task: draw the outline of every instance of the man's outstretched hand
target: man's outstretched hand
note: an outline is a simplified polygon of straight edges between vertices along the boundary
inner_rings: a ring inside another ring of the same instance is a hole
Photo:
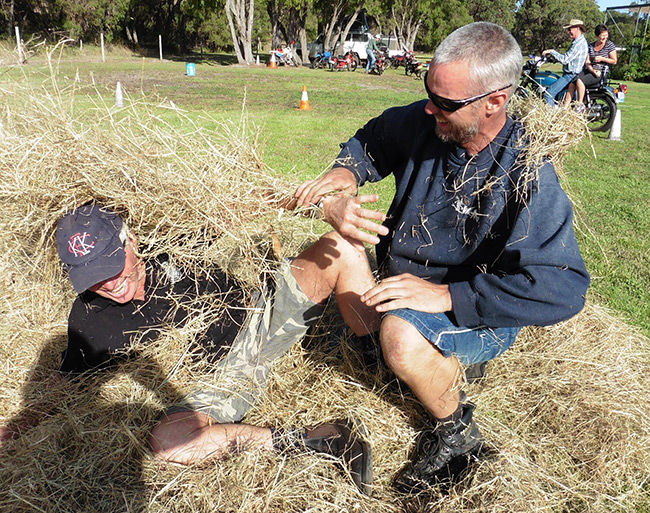
[[[379,235],[388,235],[389,229],[382,225],[386,218],[384,213],[361,207],[366,203],[373,203],[378,201],[378,195],[366,195],[356,196],[358,189],[356,176],[349,170],[340,166],[331,170],[323,176],[317,179],[307,181],[300,185],[294,195],[296,202],[296,207],[312,208],[320,203],[322,208],[322,218],[327,222],[340,234],[361,251],[364,251],[363,243],[374,244],[379,243]]]

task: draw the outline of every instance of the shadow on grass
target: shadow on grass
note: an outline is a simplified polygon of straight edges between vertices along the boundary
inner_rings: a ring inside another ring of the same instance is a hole
[[[234,54],[203,51],[191,51],[185,54],[163,53],[164,59],[177,62],[191,62],[199,64],[216,65],[226,66],[239,64],[237,58]],[[140,47],[133,51],[141,57],[152,58],[159,58],[159,48]],[[269,55],[260,55],[260,63],[268,63]]]

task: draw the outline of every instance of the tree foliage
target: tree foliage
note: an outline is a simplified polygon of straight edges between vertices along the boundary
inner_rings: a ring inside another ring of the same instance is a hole
[[[517,4],[517,0],[467,0],[467,11],[474,21],[485,21],[499,24],[511,31],[514,27]]]
[[[19,26],[23,34],[35,33],[57,39],[64,35],[77,39],[98,40],[101,31],[108,41],[122,41],[134,47],[157,45],[158,35],[162,34],[166,51],[185,51],[198,47],[233,51],[241,62],[251,62],[259,44],[271,42],[273,47],[294,43],[302,48],[302,59],[306,60],[308,34],[323,33],[324,47],[331,48],[339,41],[344,41],[347,33],[355,22],[366,14],[373,20],[372,32],[395,35],[407,48],[430,52],[454,29],[472,21],[492,21],[502,25],[513,32],[525,53],[538,53],[547,48],[566,49],[571,42],[562,26],[573,18],[583,19],[588,29],[588,39],[593,40],[592,28],[605,19],[594,0],[0,0],[0,31],[12,37],[14,24]],[[612,15],[616,21],[610,31],[614,40],[620,44],[632,38],[635,18],[628,13],[617,12]]]

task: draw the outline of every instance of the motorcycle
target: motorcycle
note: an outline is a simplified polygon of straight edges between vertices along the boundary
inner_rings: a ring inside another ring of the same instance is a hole
[[[311,69],[321,69],[327,67],[332,55],[330,50],[322,52],[318,52],[315,57],[311,64]]]
[[[291,48],[288,46],[284,48],[279,48],[276,50],[272,50],[272,54],[274,54],[278,65],[298,66],[298,63],[294,56]]]
[[[390,65],[392,67],[397,68],[400,66],[406,67],[406,64],[414,59],[412,51],[403,50],[402,53],[396,55],[392,57]]]
[[[381,75],[387,68],[387,53],[375,51],[375,57],[376,57],[374,65],[369,72],[373,74]]]
[[[424,66],[421,62],[414,58],[413,57],[410,61],[405,64],[405,76],[415,75],[417,79],[421,78],[424,71]]]
[[[590,131],[608,131],[613,124],[617,108],[617,100],[613,90],[608,84],[605,72],[596,86],[587,88],[584,99],[584,109]],[[546,89],[558,79],[559,75],[549,71],[540,71],[541,67],[549,61],[546,57],[532,56],[523,66],[521,79],[515,93],[522,98],[528,98],[532,93],[544,99]],[[556,102],[561,102],[566,92],[566,88],[555,97]]]
[[[354,72],[357,68],[360,61],[358,54],[348,51],[345,55],[331,58],[329,61],[330,71],[340,71],[345,70]]]

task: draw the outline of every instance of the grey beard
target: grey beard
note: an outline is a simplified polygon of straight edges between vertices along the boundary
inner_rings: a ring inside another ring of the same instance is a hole
[[[441,140],[446,143],[451,142],[462,145],[468,142],[478,135],[479,129],[478,123],[476,123],[468,127],[452,127],[451,131],[447,133],[441,133],[438,128],[436,125],[436,133]]]

